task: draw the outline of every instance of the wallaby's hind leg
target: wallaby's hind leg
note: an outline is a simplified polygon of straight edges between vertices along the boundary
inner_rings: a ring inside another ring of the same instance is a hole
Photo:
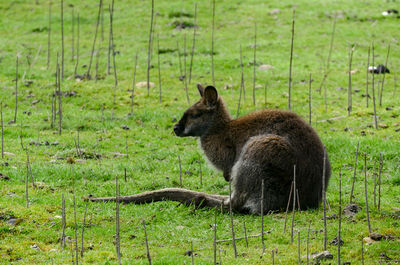
[[[286,206],[291,183],[293,175],[293,166],[295,163],[295,157],[290,143],[283,137],[275,135],[263,135],[250,138],[243,148],[239,158],[232,170],[232,174],[231,178],[234,191],[232,198],[233,209],[244,212],[250,212],[254,214],[260,214],[261,208],[261,195],[262,179],[264,179],[264,212],[281,209]]]

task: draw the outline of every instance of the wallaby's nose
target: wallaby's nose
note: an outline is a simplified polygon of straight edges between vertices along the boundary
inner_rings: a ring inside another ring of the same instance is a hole
[[[182,126],[178,123],[176,124],[175,124],[173,129],[175,134],[178,136],[180,136],[180,135],[182,131]]]

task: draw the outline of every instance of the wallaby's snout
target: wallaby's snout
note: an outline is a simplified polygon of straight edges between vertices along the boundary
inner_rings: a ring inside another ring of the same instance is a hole
[[[176,136],[182,137],[182,134],[184,130],[184,125],[183,127],[180,120],[179,122],[174,125],[173,129]]]

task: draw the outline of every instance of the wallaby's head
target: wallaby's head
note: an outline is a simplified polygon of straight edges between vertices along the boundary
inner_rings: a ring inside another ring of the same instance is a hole
[[[201,136],[207,133],[209,129],[230,119],[230,117],[225,108],[223,101],[218,97],[218,93],[215,87],[211,86],[204,87],[199,84],[197,86],[199,92],[201,96],[201,99],[185,111],[183,116],[178,123],[176,123],[174,127],[174,131],[176,135],[181,137],[192,136]]]

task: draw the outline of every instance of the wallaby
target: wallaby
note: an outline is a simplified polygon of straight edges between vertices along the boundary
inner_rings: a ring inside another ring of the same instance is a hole
[[[295,175],[301,209],[318,208],[322,195],[322,179],[325,171],[325,187],[327,187],[331,172],[329,160],[322,143],[316,132],[301,118],[294,112],[268,109],[252,113],[237,119],[232,119],[221,97],[213,86],[204,87],[198,84],[197,88],[201,96],[199,101],[185,111],[183,116],[173,129],[176,135],[182,137],[192,136],[200,138],[201,146],[209,161],[218,169],[222,170],[225,179],[232,182],[233,192],[229,202],[229,196],[213,195],[183,189],[169,188],[120,198],[122,202],[144,203],[161,200],[173,200],[183,202],[187,204],[193,203],[198,206],[207,206],[214,207],[223,203],[227,207],[231,202],[233,210],[245,213],[260,214],[261,206],[262,180],[264,180],[264,195],[263,208],[265,212],[283,209],[288,202],[291,185]],[[92,201],[114,201],[114,197],[102,198],[93,198],[87,198]]]

